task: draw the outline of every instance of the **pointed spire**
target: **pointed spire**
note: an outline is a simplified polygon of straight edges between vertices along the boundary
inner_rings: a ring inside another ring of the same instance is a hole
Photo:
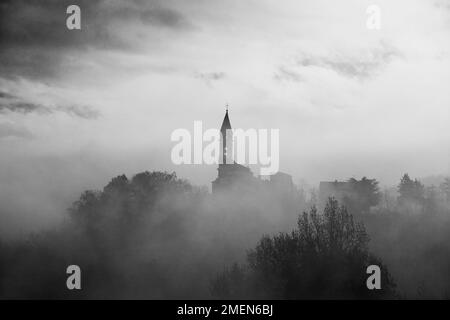
[[[233,142],[231,130],[232,130],[231,125],[228,114],[228,104],[226,104],[226,112],[220,130],[221,134],[222,158],[222,164],[229,164],[233,163],[231,159],[231,156],[233,148]]]
[[[222,124],[220,131],[223,132],[228,129],[231,129],[231,125],[228,114],[228,103],[226,106],[226,113],[224,118]]]

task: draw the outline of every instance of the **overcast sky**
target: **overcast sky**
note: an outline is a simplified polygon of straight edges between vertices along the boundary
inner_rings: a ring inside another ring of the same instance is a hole
[[[224,116],[225,104],[229,103],[231,124],[235,128],[280,128],[280,169],[312,184],[325,180],[371,177],[386,185],[396,184],[405,171],[414,177],[449,173],[450,117],[450,0],[362,1],[239,0],[91,1],[35,1],[9,0],[0,2],[0,213],[17,229],[48,223],[48,218],[61,217],[61,211],[85,189],[100,188],[116,175],[124,173],[129,175],[146,170],[177,171],[178,175],[197,184],[209,185],[216,175],[216,166],[175,166],[170,162],[171,132],[179,127],[193,130],[193,120],[203,120],[205,128],[219,127]],[[66,7],[77,3],[81,8],[81,31],[66,29]],[[381,30],[368,30],[366,8],[375,3],[381,10]]]

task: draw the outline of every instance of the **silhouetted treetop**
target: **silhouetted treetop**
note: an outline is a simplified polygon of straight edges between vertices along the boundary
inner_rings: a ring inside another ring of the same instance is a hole
[[[404,174],[402,178],[398,187],[398,191],[400,195],[398,201],[399,199],[400,204],[406,203],[408,202],[423,203],[425,196],[425,188],[423,184],[417,179],[413,180],[410,178],[408,174]]]
[[[358,214],[365,213],[369,212],[370,208],[377,205],[379,203],[381,196],[378,185],[378,181],[375,179],[369,179],[364,177],[360,180],[353,178],[349,179],[348,181],[351,191],[352,191],[350,196],[346,196],[343,198],[343,202],[349,211],[354,214]]]
[[[387,269],[379,260],[369,253],[368,246],[369,239],[363,225],[355,223],[353,219],[344,206],[340,206],[335,199],[330,198],[321,216],[313,206],[309,213],[304,213],[299,217],[297,229],[289,233],[281,233],[275,236],[264,236],[254,249],[250,250],[247,257],[247,263],[242,266],[235,265],[231,268],[227,269],[213,280],[211,288],[213,294],[220,298],[302,299],[319,298],[385,298],[395,296],[395,286]],[[369,291],[366,286],[366,268],[373,263],[382,268],[382,290]]]

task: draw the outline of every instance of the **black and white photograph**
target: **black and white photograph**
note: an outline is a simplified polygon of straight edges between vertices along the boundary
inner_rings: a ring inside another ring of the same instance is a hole
[[[0,5],[0,300],[161,300],[179,301],[166,315],[187,319],[232,315],[237,319],[277,316],[272,300],[450,300],[450,0],[38,0],[1,0]],[[212,300],[221,308],[207,305]],[[191,301],[204,301],[202,307]]]

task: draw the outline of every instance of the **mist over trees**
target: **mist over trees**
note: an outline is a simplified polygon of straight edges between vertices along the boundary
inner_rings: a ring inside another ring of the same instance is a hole
[[[416,179],[412,180],[407,173],[401,179],[398,189],[399,195],[398,200],[399,204],[403,206],[412,205],[419,206],[423,205],[425,198],[425,188],[423,184]]]
[[[443,193],[445,196],[447,202],[450,202],[450,178],[445,178],[444,182],[442,184],[441,182],[440,188]]]
[[[344,196],[343,201],[344,205],[348,208],[349,211],[355,214],[361,214],[368,213],[371,207],[376,206],[379,202],[381,196],[379,190],[378,181],[374,179],[369,179],[364,177],[360,180],[353,178],[349,179],[348,182],[350,186],[351,192],[351,196]]]
[[[0,241],[0,298],[146,298],[150,299],[227,298],[255,297],[260,298],[445,298],[450,296],[450,208],[448,198],[448,179],[435,187],[425,186],[405,175],[399,183],[398,189],[380,191],[376,179],[349,180],[356,193],[341,202],[330,200],[322,212],[314,208],[317,198],[316,191],[295,190],[290,196],[282,195],[282,206],[264,193],[210,195],[206,188],[197,187],[171,173],[161,172],[143,172],[129,178],[124,175],[116,176],[101,190],[84,191],[67,211],[64,224],[57,228],[12,241]],[[366,266],[377,263],[382,269],[382,290],[369,292],[365,286],[367,277]],[[82,291],[69,291],[66,287],[66,267],[72,264],[79,265],[82,271]]]
[[[448,299],[450,294],[450,207],[447,199],[444,185],[448,178],[443,178],[443,183],[432,185],[425,185],[417,179],[412,179],[408,174],[404,174],[395,189],[385,190],[382,194],[382,199],[377,206],[371,208],[371,214],[362,215],[361,217],[371,238],[370,247],[373,253],[381,257],[383,261],[389,268],[403,296],[409,298],[432,299]]]
[[[330,198],[326,205],[323,214],[319,214],[314,206],[309,213],[304,212],[299,218],[297,228],[290,233],[280,233],[275,236],[264,236],[258,243],[255,249],[249,251],[246,264],[242,266],[235,264],[217,277],[212,284],[212,292],[216,297],[224,299],[236,298],[257,299],[349,299],[396,298],[395,285],[386,267],[382,265],[380,260],[369,253],[368,246],[369,238],[362,224],[354,222],[352,217],[344,206],[339,206],[338,201]],[[382,289],[373,291],[367,289],[366,284],[367,275],[366,268],[370,265],[379,265],[382,269]]]

